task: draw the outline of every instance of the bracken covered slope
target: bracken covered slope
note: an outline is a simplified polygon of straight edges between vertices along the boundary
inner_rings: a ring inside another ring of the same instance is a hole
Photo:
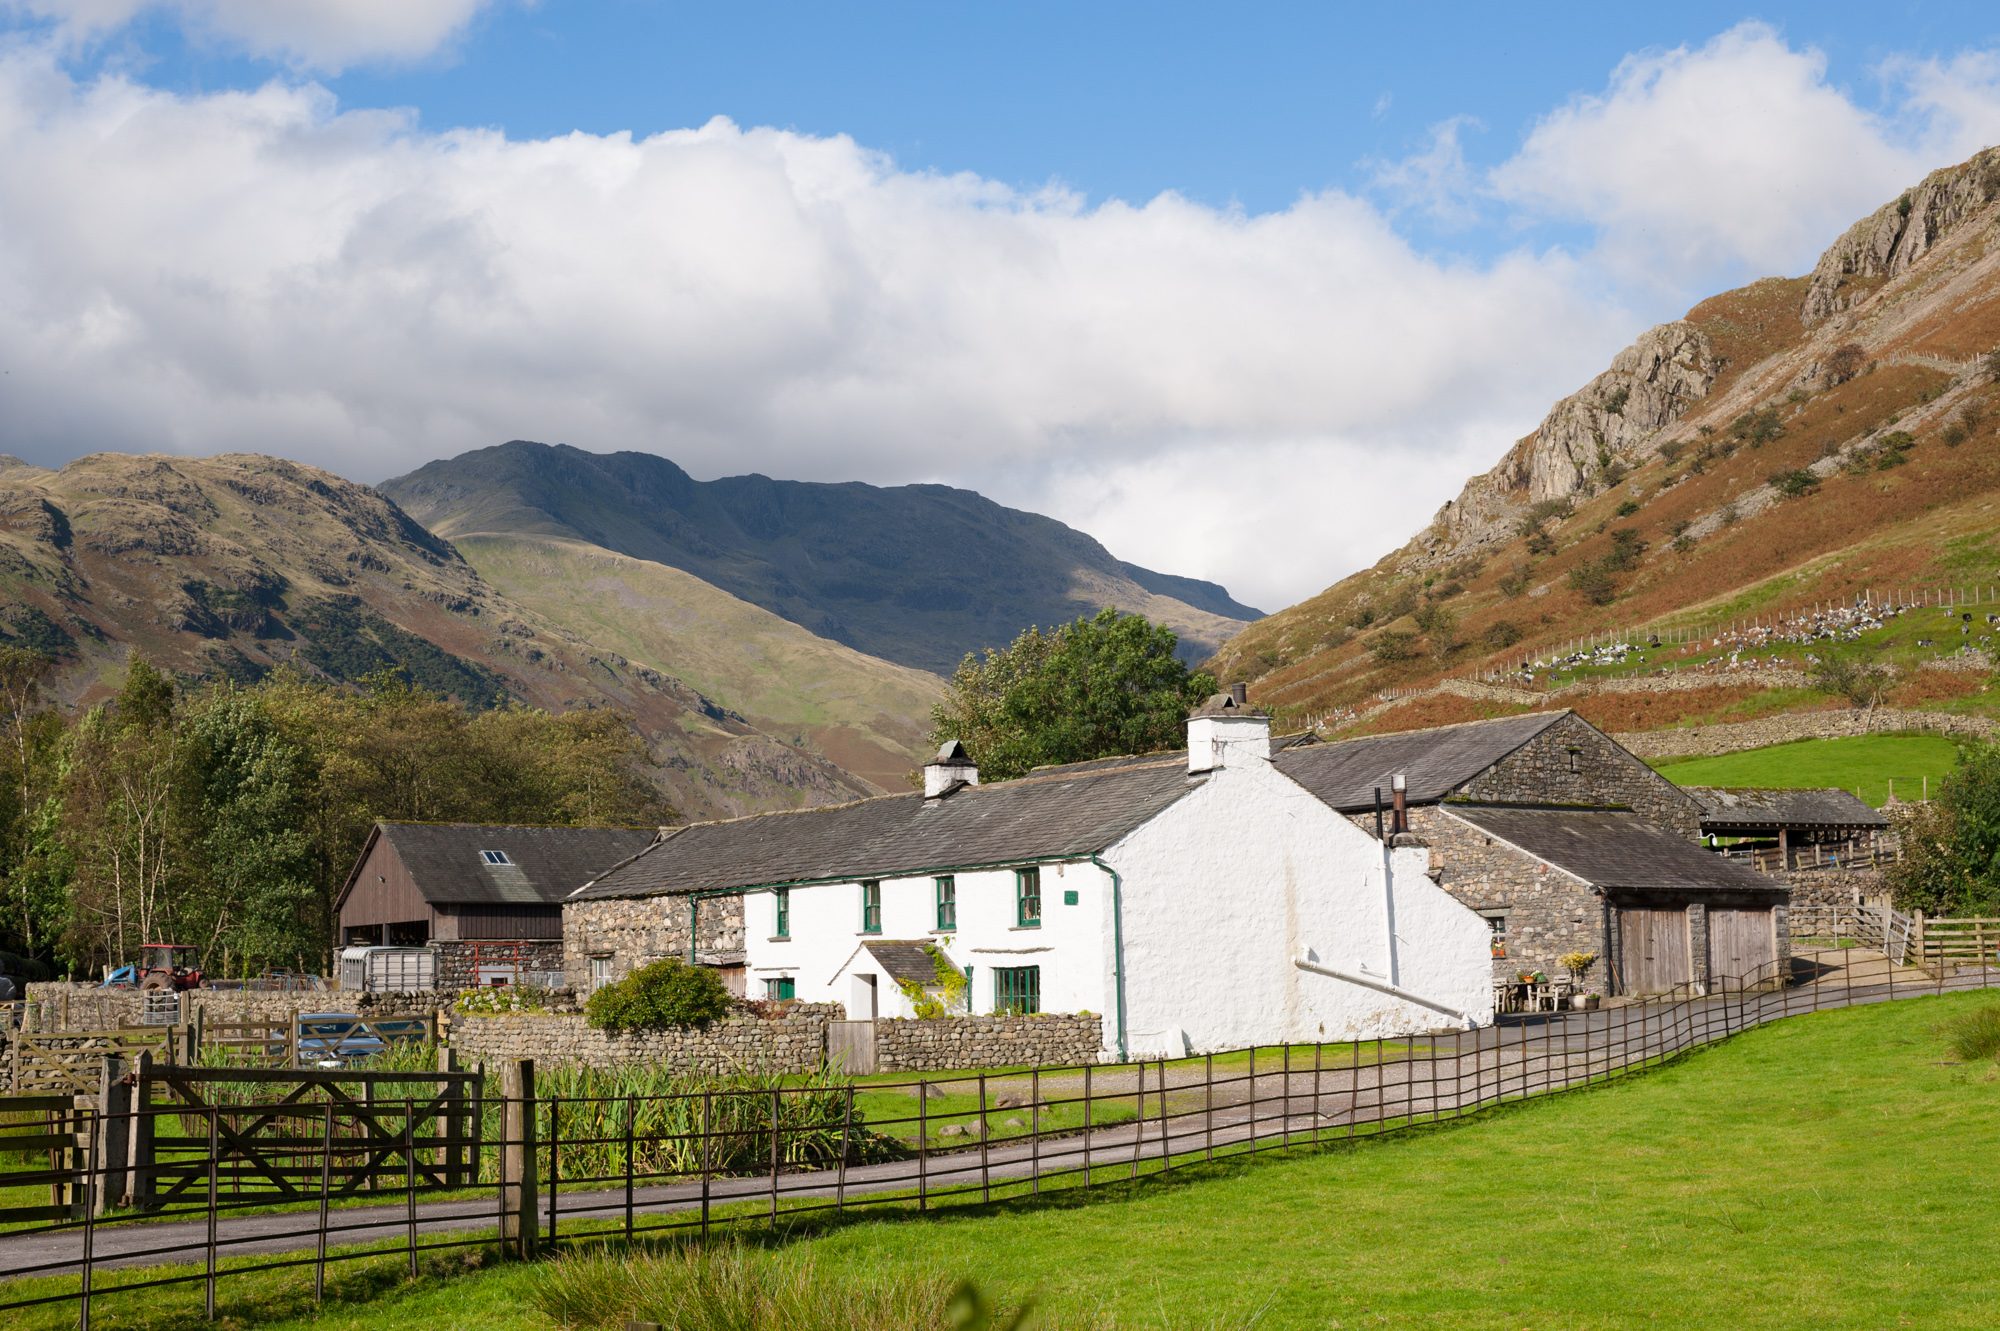
[[[1255,680],[1261,702],[1307,714],[1369,701],[1383,689],[1530,660],[1540,648],[1586,633],[1855,596],[1871,588],[1926,582],[2000,581],[2000,393],[1989,357],[2000,341],[2000,150],[1937,172],[1847,231],[1805,278],[1765,280],[1713,298],[1637,339],[1604,374],[1564,401],[1404,547],[1310,599],[1252,625],[1225,645],[1215,664],[1227,675]]]
[[[281,663],[321,677],[350,681],[385,667],[401,667],[424,686],[482,706],[507,697],[554,710],[611,704],[631,714],[650,743],[662,783],[684,813],[722,813],[850,798],[873,789],[819,753],[776,738],[673,675],[607,648],[496,591],[455,550],[376,492],[317,469],[253,454],[194,458],[97,454],[51,471],[0,458],[0,641],[31,645],[58,659],[57,692],[71,701],[107,694],[134,655],[189,676],[251,678]]]

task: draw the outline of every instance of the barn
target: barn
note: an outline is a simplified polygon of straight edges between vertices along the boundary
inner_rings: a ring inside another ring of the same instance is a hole
[[[574,888],[649,847],[658,835],[649,829],[384,822],[375,824],[336,900],[338,943],[341,948],[395,947],[416,964],[397,968],[395,987],[461,988],[559,975],[562,970],[562,901]]]

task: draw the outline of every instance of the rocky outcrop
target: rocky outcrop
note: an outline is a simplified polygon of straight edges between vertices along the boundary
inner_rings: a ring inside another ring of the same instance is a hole
[[[1534,433],[1517,443],[1493,470],[1470,481],[1459,497],[1441,509],[1422,543],[1424,554],[1447,559],[1501,543],[1512,537],[1514,520],[1531,504],[1585,493],[1601,483],[1614,464],[1627,465],[1645,453],[1663,429],[1678,420],[1708,393],[1722,367],[1706,334],[1687,321],[1675,321],[1652,328],[1614,358],[1611,366],[1577,393],[1557,403]]]
[[[1868,298],[1883,280],[1913,269],[1945,235],[2000,194],[2000,149],[1988,149],[1959,165],[1934,172],[1915,187],[1849,228],[1822,256],[1814,269],[1803,306],[1802,319],[1809,327]]]

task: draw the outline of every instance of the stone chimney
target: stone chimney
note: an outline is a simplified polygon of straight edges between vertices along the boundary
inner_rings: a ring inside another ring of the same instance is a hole
[[[1247,686],[1240,683],[1207,699],[1188,720],[1188,773],[1199,774],[1230,766],[1270,762],[1270,726],[1268,714],[1247,704]]]
[[[959,740],[951,739],[942,745],[934,759],[923,767],[924,796],[928,800],[940,799],[963,786],[976,786],[980,783],[978,769]]]

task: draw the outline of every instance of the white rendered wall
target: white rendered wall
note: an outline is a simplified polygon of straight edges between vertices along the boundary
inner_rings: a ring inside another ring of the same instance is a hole
[[[1267,763],[1253,758],[1211,773],[1200,787],[1131,834],[1102,857],[1122,874],[1128,1046],[1133,1055],[1202,1052],[1276,1041],[1306,1042],[1395,1036],[1455,1024],[1446,1014],[1369,988],[1302,970],[1293,963],[1301,955],[1333,970],[1391,978],[1382,845]],[[1490,938],[1487,923],[1426,878],[1427,851],[1393,851],[1396,983],[1404,989],[1487,1022],[1491,1020]]]
[[[1103,872],[1086,863],[1041,864],[1041,926],[1016,927],[1016,886],[1013,868],[956,873],[957,929],[937,931],[933,876],[881,880],[882,928],[878,935],[861,932],[860,883],[828,884],[791,889],[789,939],[774,939],[775,902],[769,892],[752,893],[745,900],[746,967],[750,997],[762,997],[767,978],[791,976],[798,1000],[841,1002],[856,1016],[855,972],[880,973],[867,958],[854,961],[858,946],[871,939],[933,941],[960,968],[973,967],[972,1008],[976,1014],[993,1011],[995,967],[1039,966],[1042,1011],[1104,1013],[1109,1005],[1109,887]],[[912,1016],[908,1002],[893,982],[883,976],[876,983],[878,1017]],[[1077,892],[1077,904],[1064,904],[1067,891]]]

